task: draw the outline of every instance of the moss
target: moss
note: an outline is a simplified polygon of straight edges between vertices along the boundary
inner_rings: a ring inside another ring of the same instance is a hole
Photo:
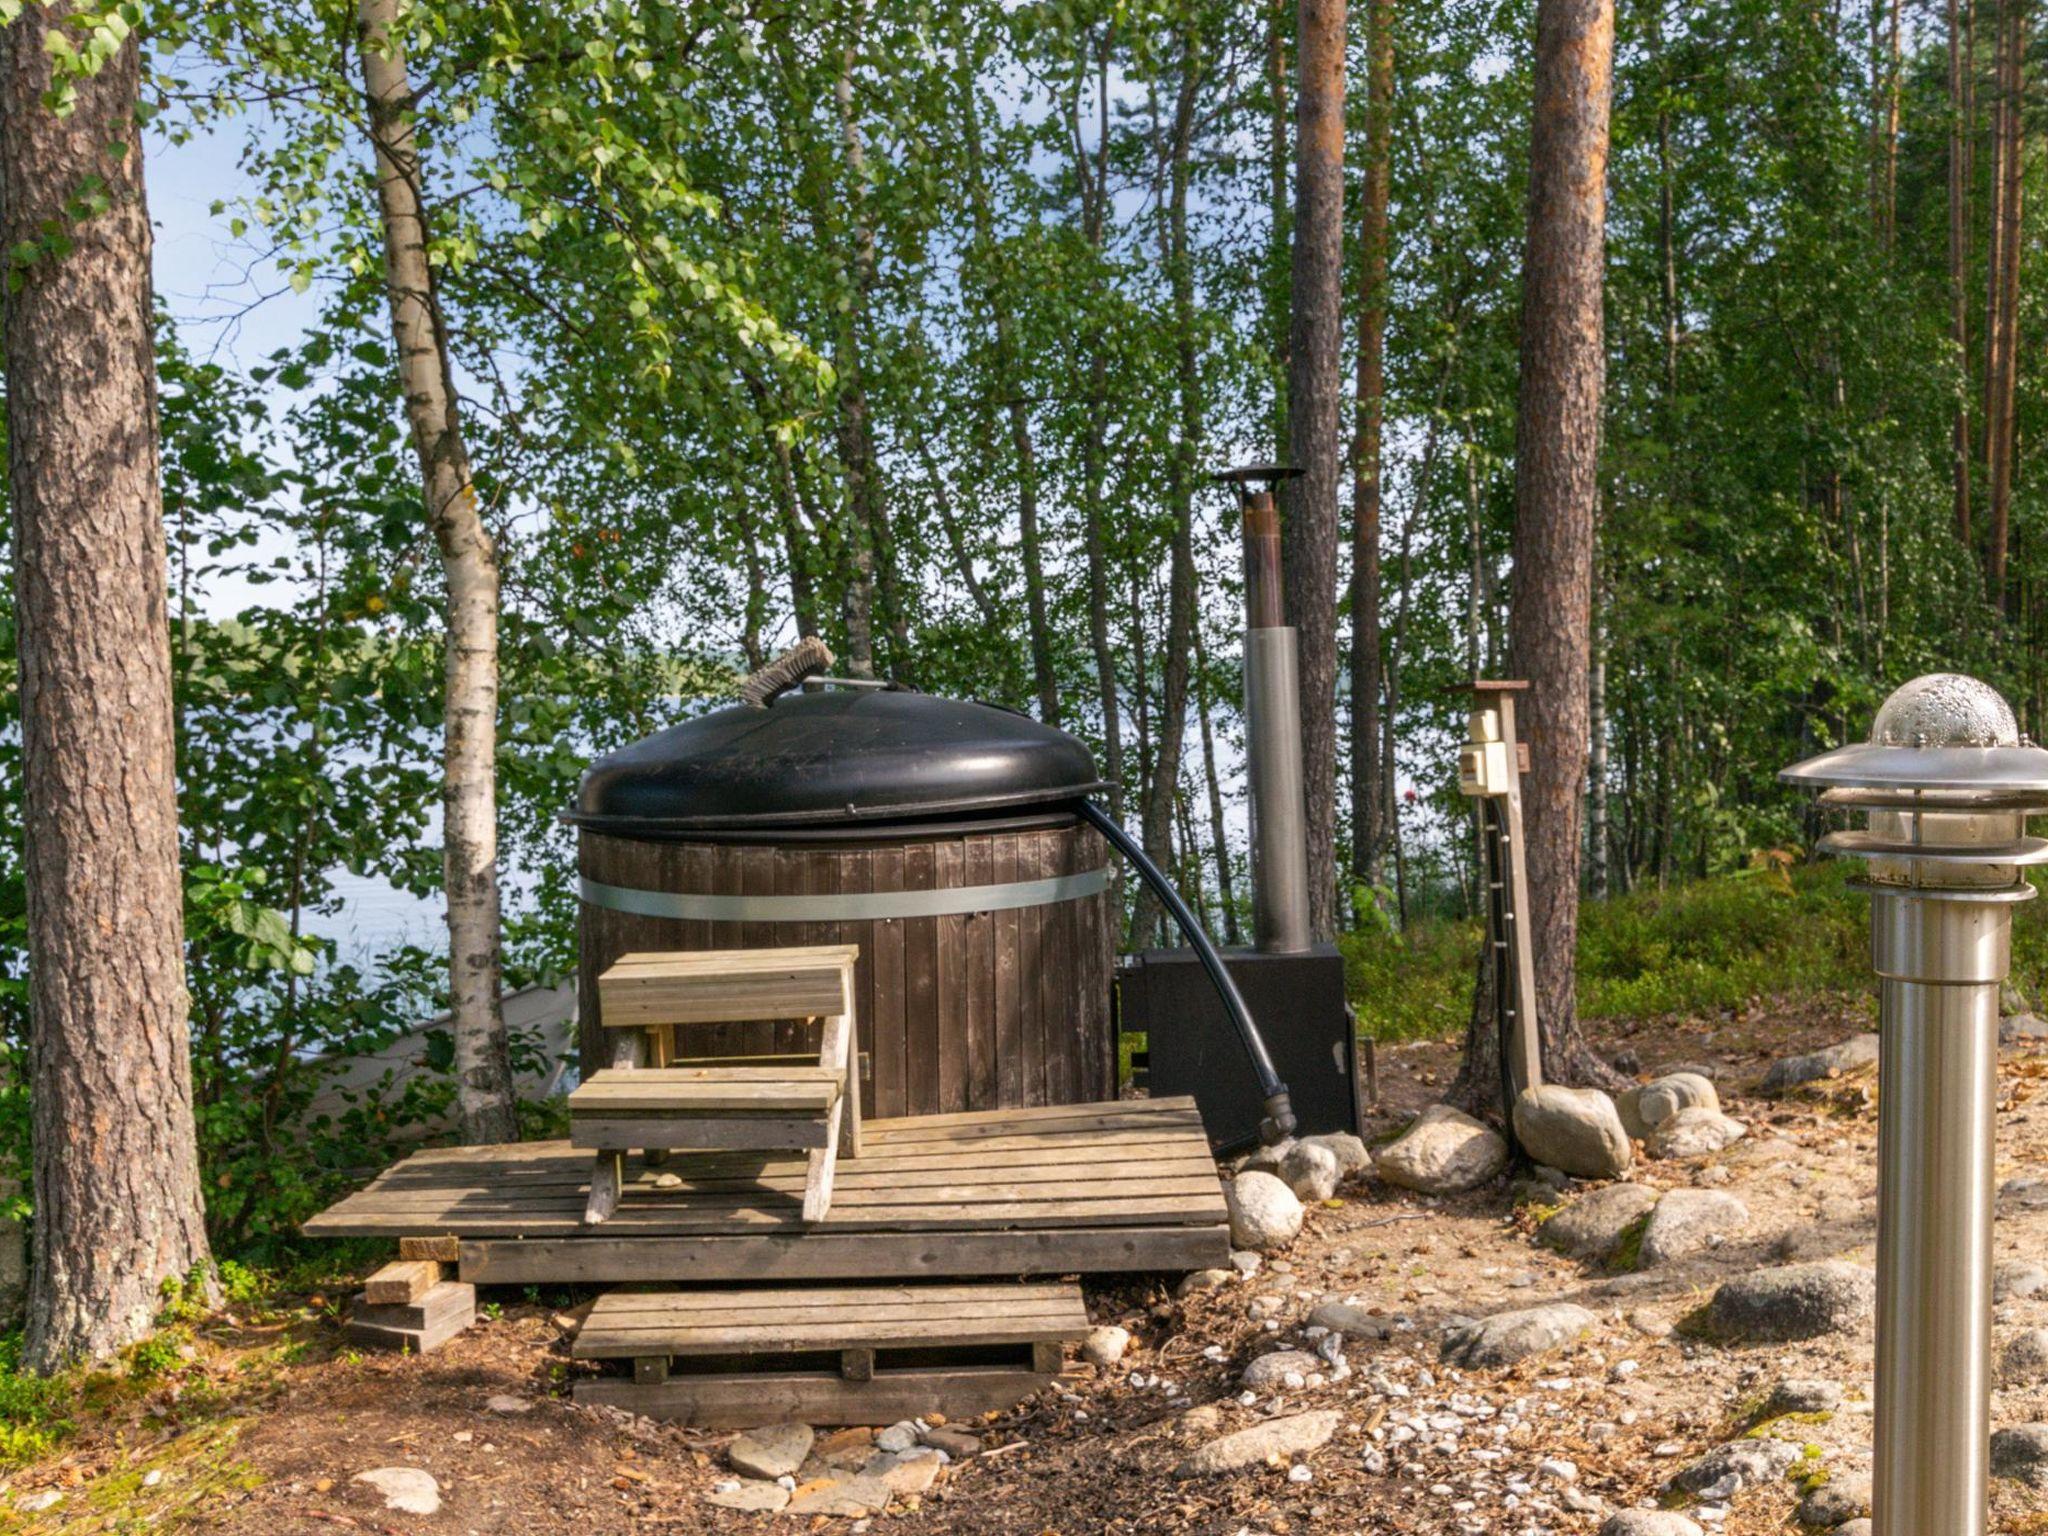
[[[1641,1261],[1641,1250],[1651,1213],[1646,1212],[1641,1216],[1631,1221],[1623,1230],[1607,1261],[1608,1270],[1615,1273],[1630,1273],[1639,1268]]]

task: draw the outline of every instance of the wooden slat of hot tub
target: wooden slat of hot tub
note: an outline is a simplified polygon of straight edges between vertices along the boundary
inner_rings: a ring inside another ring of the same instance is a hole
[[[656,1190],[649,1172],[629,1164],[629,1183],[616,1215],[600,1230],[604,1239],[827,1234],[892,1231],[963,1232],[1100,1227],[1220,1227],[1227,1219],[1220,1186],[1193,1102],[1184,1099],[972,1113],[867,1124],[868,1155],[841,1164],[831,1214],[807,1227],[800,1218],[803,1159],[746,1153],[681,1153],[658,1172],[682,1178],[681,1188]],[[450,1234],[473,1238],[597,1237],[581,1224],[588,1157],[556,1142],[420,1152],[305,1224],[309,1236]]]

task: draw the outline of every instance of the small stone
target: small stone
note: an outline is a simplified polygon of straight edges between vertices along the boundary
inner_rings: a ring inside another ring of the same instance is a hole
[[[1599,1536],[1703,1536],[1701,1527],[1691,1519],[1674,1512],[1655,1510],[1628,1510],[1616,1513],[1607,1519],[1599,1529]]]
[[[1834,1536],[1873,1536],[1874,1527],[1872,1518],[1864,1517],[1851,1520],[1835,1528]]]
[[[1648,1144],[1652,1156],[1665,1159],[1684,1159],[1709,1155],[1722,1150],[1739,1140],[1747,1133],[1746,1125],[1723,1114],[1719,1110],[1696,1106],[1679,1111],[1653,1134]]]
[[[1437,1195],[1467,1191],[1496,1177],[1506,1165],[1509,1151],[1505,1139],[1481,1122],[1446,1104],[1435,1104],[1426,1109],[1399,1138],[1374,1152],[1374,1167],[1380,1179],[1425,1194]]]
[[[1759,1270],[1724,1282],[1708,1305],[1708,1322],[1716,1332],[1732,1338],[1782,1341],[1811,1338],[1856,1327],[1869,1318],[1875,1306],[1875,1278],[1872,1270],[1837,1260]]]
[[[805,1485],[794,1492],[784,1511],[792,1515],[821,1515],[861,1518],[886,1510],[893,1492],[882,1479],[863,1476],[855,1476],[844,1479],[827,1480]]]
[[[1990,1445],[1990,1466],[1994,1476],[2017,1479],[2038,1490],[2048,1490],[2048,1424],[2035,1423],[1999,1429],[1992,1435]]]
[[[1999,1187],[1997,1194],[1998,1204],[2002,1207],[2024,1210],[2048,1208],[2048,1180],[2030,1176],[2009,1179]]]
[[[65,1496],[62,1491],[54,1488],[47,1488],[24,1494],[16,1503],[16,1508],[26,1513],[39,1513],[50,1509],[62,1502]]]
[[[897,1495],[921,1495],[936,1481],[945,1462],[938,1451],[928,1446],[919,1446],[903,1453],[876,1455],[862,1469],[862,1476],[877,1478]]]
[[[1610,1096],[1596,1088],[1575,1089],[1555,1084],[1543,1084],[1522,1090],[1513,1107],[1513,1123],[1517,1139],[1532,1158],[1539,1163],[1582,1178],[1611,1179],[1626,1171],[1633,1159],[1633,1145]]]
[[[1617,1111],[1629,1135],[1637,1140],[1645,1140],[1682,1109],[1700,1106],[1719,1109],[1720,1103],[1714,1084],[1706,1076],[1690,1071],[1677,1071],[1661,1076],[1650,1083],[1626,1090],[1616,1100]]]
[[[1182,1299],[1229,1285],[1237,1278],[1235,1270],[1207,1269],[1192,1272],[1184,1276],[1176,1288],[1176,1297]]]
[[[922,1443],[944,1453],[954,1461],[963,1461],[981,1454],[982,1444],[978,1436],[953,1428],[934,1428],[926,1430],[922,1438]]]
[[[1879,1055],[1879,1036],[1873,1032],[1857,1035],[1821,1051],[1782,1059],[1772,1066],[1762,1081],[1762,1092],[1777,1093],[1809,1083],[1875,1066]]]
[[[439,1485],[432,1475],[422,1469],[410,1467],[384,1467],[357,1473],[352,1481],[369,1484],[384,1496],[385,1508],[403,1513],[430,1515],[436,1513],[441,1505]]]
[[[1852,1519],[1871,1516],[1872,1482],[1868,1472],[1853,1471],[1829,1477],[1828,1481],[1805,1496],[1797,1507],[1796,1517],[1803,1525],[1829,1528],[1837,1527]]]
[[[1355,1338],[1377,1338],[1387,1330],[1383,1320],[1374,1317],[1362,1307],[1340,1302],[1325,1302],[1313,1309],[1308,1316],[1308,1326]]]
[[[1815,1378],[1787,1378],[1776,1382],[1765,1401],[1761,1416],[1766,1419],[1792,1414],[1831,1413],[1840,1407],[1845,1395],[1842,1387],[1836,1382]]]
[[[826,1462],[856,1467],[866,1461],[873,1452],[874,1430],[868,1427],[851,1427],[838,1430],[818,1440],[814,1446],[814,1454]]]
[[[1745,1230],[1751,1217],[1745,1204],[1733,1195],[1722,1191],[1692,1188],[1671,1190],[1658,1203],[1644,1228],[1640,1249],[1639,1268],[1650,1268],[1689,1257]]]
[[[1299,1390],[1310,1373],[1321,1369],[1322,1362],[1317,1356],[1303,1351],[1281,1350],[1258,1357],[1247,1366],[1242,1375],[1242,1386],[1255,1391],[1266,1392],[1284,1389]]]
[[[894,1424],[880,1431],[874,1438],[875,1449],[887,1453],[900,1453],[919,1443],[921,1431],[914,1421],[905,1420]]]
[[[658,1190],[668,1190],[681,1188],[683,1181],[680,1175],[670,1172],[662,1172],[654,1175],[650,1181],[651,1187]]]
[[[1452,1365],[1468,1368],[1501,1367],[1566,1344],[1597,1324],[1595,1315],[1583,1307],[1567,1303],[1556,1303],[1528,1309],[1501,1313],[1479,1320],[1453,1324],[1445,1329],[1440,1357]]]
[[[1234,1250],[1230,1255],[1230,1265],[1241,1277],[1249,1278],[1257,1273],[1262,1265],[1263,1259],[1259,1252],[1248,1250]]]
[[[496,1394],[488,1398],[485,1405],[487,1412],[503,1415],[523,1415],[533,1411],[534,1403],[526,1398],[508,1394]]]
[[[1289,1244],[1301,1229],[1304,1213],[1301,1201],[1285,1183],[1271,1174],[1253,1171],[1237,1174],[1226,1188],[1233,1242],[1246,1249],[1269,1250]]]
[[[1658,1203],[1658,1192],[1641,1184],[1619,1183],[1592,1190],[1543,1222],[1537,1230],[1538,1240],[1544,1245],[1579,1260],[1605,1260],[1619,1247],[1629,1227],[1649,1213]]]
[[[1307,1464],[1295,1464],[1288,1469],[1287,1480],[1292,1484],[1305,1484],[1312,1481],[1314,1475],[1312,1469]]]
[[[1094,1328],[1081,1346],[1083,1358],[1099,1370],[1107,1370],[1115,1366],[1123,1357],[1131,1342],[1131,1335],[1127,1329],[1113,1325]]]
[[[1993,1282],[1993,1296],[1995,1301],[2001,1301],[2031,1297],[2048,1288],[2048,1269],[2036,1262],[2020,1260],[1998,1262],[1994,1269]]]
[[[1674,1330],[1674,1326],[1670,1320],[1645,1308],[1638,1308],[1628,1314],[1627,1320],[1631,1328],[1646,1337],[1660,1339],[1669,1337]]]
[[[1766,1436],[1736,1441],[1720,1446],[1672,1477],[1671,1487],[1716,1500],[1726,1499],[1745,1488],[1756,1487],[1782,1477],[1803,1456],[1798,1445]]]
[[[1177,1466],[1175,1477],[1186,1478],[1218,1474],[1265,1463],[1270,1457],[1286,1457],[1310,1453],[1327,1443],[1335,1434],[1343,1418],[1338,1410],[1320,1410],[1266,1421],[1212,1441],[1197,1448]]]
[[[1181,1416],[1175,1427],[1176,1434],[1184,1439],[1200,1442],[1212,1439],[1221,1429],[1224,1414],[1218,1405],[1211,1403],[1191,1408]]]
[[[814,1447],[815,1435],[810,1426],[794,1421],[750,1430],[737,1437],[727,1452],[728,1463],[741,1474],[773,1482],[778,1477],[796,1474]]]
[[[2034,1329],[2018,1334],[2005,1347],[2000,1356],[2000,1380],[2007,1386],[2026,1386],[2048,1379],[2048,1329]]]
[[[1278,1174],[1298,1199],[1308,1203],[1316,1203],[1333,1198],[1344,1171],[1336,1156],[1329,1148],[1313,1142],[1297,1141],[1285,1154]]]
[[[749,1480],[735,1482],[731,1487],[721,1486],[704,1496],[706,1501],[714,1506],[748,1512],[771,1512],[781,1510],[790,1502],[790,1492],[773,1481]]]
[[[140,1485],[147,1488],[154,1488],[162,1483],[164,1475],[162,1468],[152,1468],[143,1475]]]
[[[1335,1158],[1343,1175],[1347,1176],[1364,1171],[1371,1165],[1371,1159],[1363,1141],[1358,1136],[1348,1133],[1335,1132],[1302,1137],[1299,1144],[1320,1147],[1329,1151]]]

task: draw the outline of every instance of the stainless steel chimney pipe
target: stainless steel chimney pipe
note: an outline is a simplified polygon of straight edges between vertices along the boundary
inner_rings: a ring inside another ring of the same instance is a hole
[[[1997,691],[1970,677],[1933,673],[1903,685],[1880,706],[1869,740],[1798,763],[1780,774],[1787,782],[1824,789],[1822,804],[1867,811],[1868,828],[1824,836],[1821,851],[1866,860],[1873,965],[1880,980],[1879,1230],[1873,1519],[1875,1536],[1982,1536],[1987,1524],[1994,1134],[2000,984],[2009,970],[2012,907],[2034,895],[2022,867],[2048,861],[2048,841],[2025,834],[2026,816],[2048,808],[2048,753],[2021,738],[2013,712]]]
[[[1298,954],[1311,949],[1297,631],[1285,622],[1279,521],[1273,486],[1300,471],[1278,465],[1256,464],[1221,472],[1215,478],[1238,488],[1242,515],[1247,623],[1244,660],[1255,938],[1258,949],[1268,953]]]

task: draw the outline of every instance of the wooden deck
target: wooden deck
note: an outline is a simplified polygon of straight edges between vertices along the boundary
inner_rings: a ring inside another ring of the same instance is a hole
[[[735,1152],[678,1153],[657,1170],[630,1159],[617,1213],[595,1230],[582,1223],[591,1161],[562,1141],[418,1152],[304,1225],[312,1236],[456,1236],[462,1280],[488,1284],[636,1281],[697,1282],[954,1277],[1191,1269],[1228,1261],[1227,1212],[1212,1156],[1191,1098],[981,1112],[866,1122],[864,1156],[841,1163],[829,1215],[808,1225],[800,1217],[806,1164],[801,1154]]]

